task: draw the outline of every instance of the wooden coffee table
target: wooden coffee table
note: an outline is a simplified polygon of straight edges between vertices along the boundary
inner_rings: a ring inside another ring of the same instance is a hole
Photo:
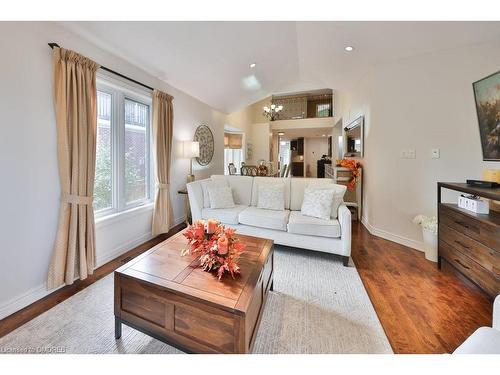
[[[120,339],[122,323],[187,352],[202,353],[249,353],[253,346],[268,293],[273,288],[273,241],[261,238],[239,235],[240,240],[246,244],[246,249],[239,261],[241,272],[234,280],[227,274],[220,282],[214,274],[203,271],[193,257],[179,255],[188,243],[180,232],[124,265],[114,272],[114,288],[115,338]]]

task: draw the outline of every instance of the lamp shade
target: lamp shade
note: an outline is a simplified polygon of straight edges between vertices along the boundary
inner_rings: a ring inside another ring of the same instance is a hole
[[[199,157],[199,142],[193,141],[183,141],[182,146],[182,150],[183,150],[182,154],[183,158],[192,158]]]

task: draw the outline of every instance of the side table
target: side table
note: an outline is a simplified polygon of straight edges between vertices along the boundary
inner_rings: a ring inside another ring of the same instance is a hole
[[[183,189],[178,191],[178,194],[183,195],[184,195],[185,199],[185,203],[186,217],[185,221],[186,225],[190,225],[191,221],[191,213],[188,196],[188,192],[187,189]]]

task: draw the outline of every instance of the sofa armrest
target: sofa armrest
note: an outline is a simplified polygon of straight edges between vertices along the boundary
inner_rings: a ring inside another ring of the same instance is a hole
[[[351,252],[351,239],[352,235],[351,230],[351,212],[345,204],[340,204],[338,211],[338,218],[341,230],[341,237],[343,254],[342,255],[346,256],[350,256]]]
[[[203,192],[201,183],[201,179],[200,181],[196,181],[189,183],[186,185],[188,193],[188,197],[190,206],[192,219],[193,223],[198,220],[202,219],[203,199]]]
[[[493,305],[493,310],[492,327],[500,331],[500,295],[498,295],[495,299]]]

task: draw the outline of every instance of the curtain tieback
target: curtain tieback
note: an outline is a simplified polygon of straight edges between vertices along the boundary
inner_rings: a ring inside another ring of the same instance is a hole
[[[156,186],[159,189],[168,189],[168,184],[164,183],[157,183]]]
[[[91,205],[93,202],[93,197],[91,196],[81,196],[70,194],[63,194],[61,198],[61,202],[66,203],[72,204],[87,205]]]

